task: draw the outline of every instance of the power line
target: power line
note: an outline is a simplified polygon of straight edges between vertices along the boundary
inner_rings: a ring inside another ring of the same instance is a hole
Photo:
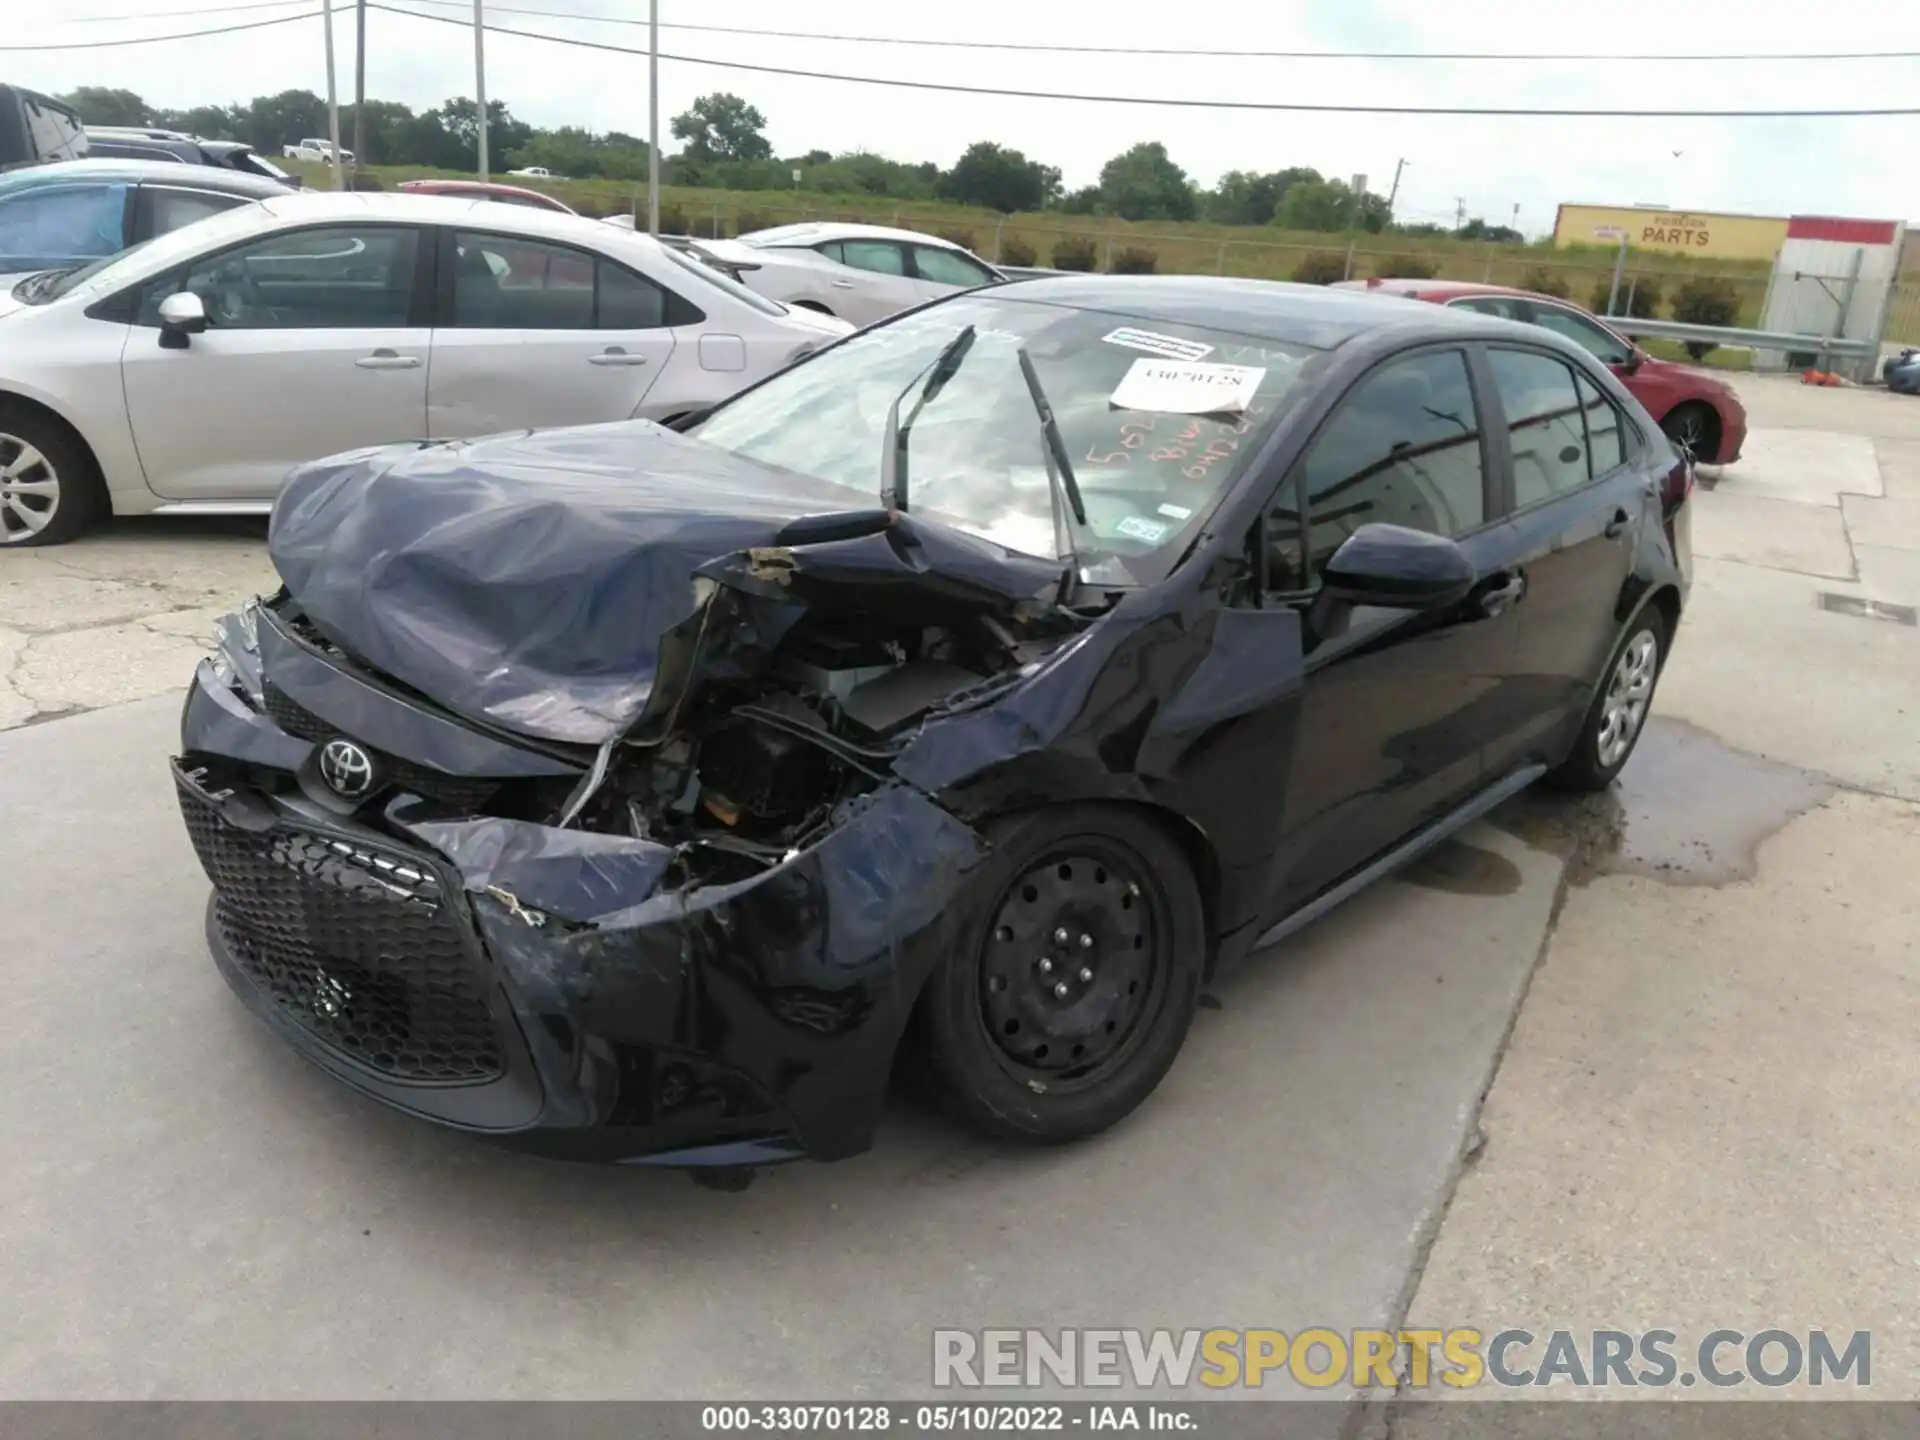
[[[303,0],[248,0],[248,3],[212,6],[199,6],[181,10],[149,11],[102,15],[49,16],[42,23],[61,24],[78,24],[205,16],[269,9],[286,8],[289,4],[303,3]],[[440,0],[428,0],[429,4]]]
[[[1423,106],[1244,101],[1038,91],[817,71],[661,53],[661,60],[728,70],[903,89],[981,96],[1195,109],[1304,113],[1508,117],[1722,119],[1882,117],[1920,115],[1920,106],[1777,110],[1570,109],[1539,107]],[[487,24],[486,31],[626,55],[646,56],[646,49]],[[448,16],[430,15],[382,3],[369,3],[369,8],[437,23],[468,27],[472,22]]]
[[[294,15],[236,24],[218,28],[164,35],[34,45],[0,44],[0,52],[56,52],[121,47],[218,36],[260,29],[319,17],[322,11],[314,10]]]
[[[1487,62],[1708,62],[1920,60],[1920,51],[1844,51],[1791,54],[1756,52],[1724,53],[1626,53],[1604,54],[1489,52],[1436,52],[1214,49],[1151,46],[1141,47],[859,35],[664,21],[659,29],[741,36],[935,48],[972,49],[1019,52],[1261,59]],[[489,4],[488,13],[514,14],[560,20],[645,27],[644,19]],[[466,0],[412,0],[418,4],[464,9]]]

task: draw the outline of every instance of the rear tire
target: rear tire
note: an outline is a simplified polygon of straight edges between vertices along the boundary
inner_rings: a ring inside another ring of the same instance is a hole
[[[923,1068],[938,1103],[963,1124],[988,1137],[1050,1145],[1098,1134],[1133,1111],[1160,1083],[1183,1043],[1196,1008],[1207,955],[1206,922],[1198,887],[1181,848],[1163,831],[1132,809],[1107,805],[1067,805],[1011,818],[987,831],[993,850],[960,902],[961,918],[955,950],[929,981],[918,1015]]]
[[[835,313],[826,305],[819,302],[808,300],[793,301],[794,308],[801,308],[834,318]]]
[[[106,509],[106,493],[92,456],[65,427],[35,411],[0,403],[0,548],[58,545],[73,540],[87,529]]]
[[[1710,465],[1716,463],[1720,445],[1720,423],[1718,415],[1705,402],[1691,401],[1674,407],[1661,421],[1661,428],[1675,446],[1697,463]]]
[[[1608,660],[1602,680],[1569,757],[1543,778],[1555,788],[1577,793],[1593,793],[1607,789],[1625,766],[1641,736],[1667,652],[1668,628],[1663,613],[1650,604],[1635,617]]]

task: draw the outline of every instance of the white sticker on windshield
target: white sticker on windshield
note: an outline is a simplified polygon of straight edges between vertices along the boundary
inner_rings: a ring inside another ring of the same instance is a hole
[[[1106,343],[1166,358],[1190,361],[1199,360],[1212,352],[1214,346],[1132,327],[1121,327],[1102,337]]]
[[[1185,521],[1191,517],[1192,512],[1189,508],[1167,503],[1163,503],[1157,506],[1157,514],[1178,521]]]
[[[1141,359],[1134,361],[1110,397],[1113,407],[1181,414],[1207,415],[1245,411],[1267,373],[1266,368]]]
[[[1158,544],[1173,527],[1144,517],[1130,515],[1119,521],[1115,528],[1117,535],[1137,539],[1150,544]]]

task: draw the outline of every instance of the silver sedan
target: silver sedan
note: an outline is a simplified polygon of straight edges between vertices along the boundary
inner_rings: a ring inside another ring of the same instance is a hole
[[[663,421],[709,406],[851,331],[849,323],[770,300],[647,238],[574,217],[467,199],[357,192],[287,194],[223,213],[81,269],[30,276],[0,296],[0,545],[60,544],[106,513],[265,513],[291,466],[345,449],[416,438],[459,439],[510,430],[643,418]]]

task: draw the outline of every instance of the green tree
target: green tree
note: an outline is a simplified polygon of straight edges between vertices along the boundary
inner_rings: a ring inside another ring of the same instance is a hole
[[[1171,161],[1162,142],[1143,142],[1110,159],[1101,170],[1099,188],[1101,210],[1130,220],[1161,219],[1180,221],[1194,219],[1198,210],[1197,197],[1185,171]]]
[[[1248,171],[1228,171],[1205,197],[1204,210],[1208,219],[1218,223],[1241,225],[1263,225],[1273,221],[1278,205],[1292,185],[1303,182],[1318,183],[1323,179],[1318,171],[1305,167],[1292,167],[1267,174]]]
[[[1064,197],[1061,203],[1061,208],[1065,213],[1073,215],[1092,215],[1100,212],[1101,200],[1101,193],[1098,186],[1087,186],[1074,191]]]
[[[1360,228],[1377,234],[1386,224],[1386,204],[1382,197],[1357,193],[1345,182],[1334,180],[1300,181],[1290,186],[1276,209],[1274,223],[1284,229],[1328,232]]]
[[[696,98],[689,110],[671,119],[671,135],[684,143],[684,153],[694,161],[748,161],[772,158],[772,147],[763,134],[767,121],[758,109],[731,93],[718,92]]]
[[[506,156],[509,167],[541,166],[558,175],[574,178],[642,179],[646,176],[648,152],[645,140],[617,131],[600,136],[581,127],[534,130],[529,140]]]
[[[131,90],[92,86],[80,86],[68,94],[56,97],[76,110],[85,125],[139,127],[149,124],[149,110],[142,98]]]
[[[983,141],[970,145],[950,171],[940,178],[938,196],[960,204],[982,207],[1006,213],[1038,211],[1060,195],[1061,177],[1059,169],[1030,160],[1020,151]]]
[[[269,156],[278,156],[285,145],[298,143],[303,138],[326,136],[328,132],[328,110],[323,98],[308,91],[288,90],[272,96],[257,96],[242,109],[236,106],[238,137]]]
[[[154,126],[175,130],[201,138],[219,140],[237,140],[243,138],[245,109],[239,106],[202,105],[183,110],[158,109],[149,113]]]
[[[429,163],[452,169],[472,169],[477,163],[478,133],[478,112],[474,100],[461,96],[446,100],[436,112],[442,129],[451,143],[442,147],[440,158],[432,161],[417,160],[413,163]],[[532,127],[513,118],[502,100],[488,100],[487,127],[490,169],[502,165],[507,156],[526,145],[533,135]]]
[[[1469,240],[1481,240],[1493,243],[1524,243],[1525,237],[1521,232],[1506,226],[1488,224],[1485,220],[1474,216],[1455,232],[1457,238]]]

